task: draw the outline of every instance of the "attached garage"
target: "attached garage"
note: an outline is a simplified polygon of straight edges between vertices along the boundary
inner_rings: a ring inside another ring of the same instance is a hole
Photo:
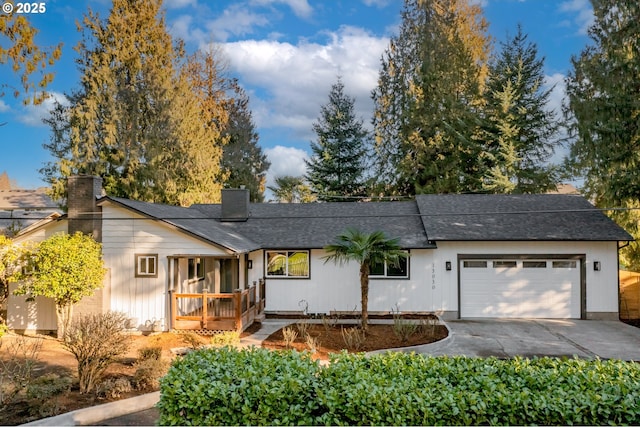
[[[553,318],[558,319],[583,317],[581,267],[585,258],[578,256],[573,257],[561,256],[547,258],[514,256],[506,256],[481,258],[473,257],[461,257],[459,261],[460,318]]]

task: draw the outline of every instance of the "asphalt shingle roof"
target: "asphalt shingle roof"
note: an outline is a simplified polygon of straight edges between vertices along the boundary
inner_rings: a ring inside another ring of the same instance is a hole
[[[332,203],[289,204],[249,204],[250,218],[247,222],[223,222],[219,224],[251,238],[263,248],[321,248],[334,242],[336,236],[349,228],[356,228],[364,232],[383,231],[388,238],[399,238],[400,245],[406,248],[435,248],[435,245],[429,242],[423,228],[415,202],[390,202],[368,203],[338,202]],[[197,210],[209,217],[221,219],[221,205],[195,205],[189,209]]]
[[[122,198],[112,197],[104,197],[99,201],[108,200],[129,208],[151,218],[161,220],[197,237],[240,253],[247,252],[254,250],[259,249],[258,245],[248,238],[232,231],[216,221],[206,217],[203,213],[197,210],[174,206],[152,203],[136,201]]]
[[[403,248],[435,248],[437,241],[620,241],[634,240],[630,235],[582,197],[574,195],[545,194],[541,195],[418,195],[415,201],[401,202],[278,204],[250,204],[248,221],[222,221],[221,204],[196,205],[187,208],[108,197],[100,200],[109,200],[147,216],[170,224],[196,237],[241,253],[259,249],[307,249],[320,248],[334,242],[336,236],[349,228],[356,228],[364,232],[382,231],[390,238],[397,238]]]
[[[429,240],[441,241],[445,240],[458,241],[501,241],[553,240],[598,241],[623,241],[634,240],[631,236],[603,213],[581,196],[554,194],[540,194],[536,195],[418,195],[416,199]]]

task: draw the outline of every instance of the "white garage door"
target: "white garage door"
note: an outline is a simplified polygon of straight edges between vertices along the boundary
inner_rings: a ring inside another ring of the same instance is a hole
[[[490,259],[482,260],[474,259],[464,260],[460,260],[460,316],[464,318],[481,317],[506,318],[580,318],[580,261],[558,259],[548,260]]]

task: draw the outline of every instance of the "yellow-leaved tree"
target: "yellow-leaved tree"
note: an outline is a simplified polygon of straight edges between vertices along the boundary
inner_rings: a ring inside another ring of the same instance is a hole
[[[92,295],[96,290],[102,287],[105,271],[101,250],[101,245],[91,237],[78,232],[72,235],[61,233],[56,234],[39,243],[28,256],[28,275],[27,273],[13,294],[31,297],[41,296],[51,298],[55,301],[58,327],[57,334],[59,338],[63,337],[71,321],[74,305],[84,297]]]

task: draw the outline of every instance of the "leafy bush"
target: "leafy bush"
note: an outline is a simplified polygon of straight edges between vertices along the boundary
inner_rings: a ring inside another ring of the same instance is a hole
[[[217,425],[268,425],[272,424],[339,425],[449,425],[490,424],[495,425],[640,424],[640,387],[640,365],[631,362],[572,359],[516,359],[507,360],[454,357],[425,357],[402,353],[386,353],[369,357],[345,353],[334,355],[327,368],[321,368],[307,353],[271,352],[265,349],[238,350],[226,349],[197,351],[176,362],[161,382],[160,424]]]
[[[157,406],[160,410],[160,425],[273,425],[312,424],[318,415],[316,393],[319,365],[311,359],[310,354],[290,351],[274,352],[260,348],[238,350],[231,347],[197,350],[174,362],[167,375],[161,379],[161,399]]]
[[[220,333],[216,334],[211,337],[210,344],[214,346],[219,347],[238,344],[240,341],[240,333],[236,331],[227,331]]]
[[[40,404],[51,397],[65,392],[71,389],[72,379],[67,376],[61,376],[54,373],[50,373],[33,379],[26,389],[26,395],[28,399],[37,399]]]
[[[134,387],[139,390],[158,390],[160,386],[160,378],[166,374],[169,368],[169,362],[162,359],[149,358],[141,361],[136,365],[136,370],[134,374],[133,383]]]
[[[128,350],[129,342],[124,335],[126,318],[123,313],[113,312],[101,314],[93,314],[80,317],[72,321],[64,336],[63,346],[73,354],[78,362],[78,375],[80,392],[85,393],[93,391],[105,370],[117,357],[122,355]]]

